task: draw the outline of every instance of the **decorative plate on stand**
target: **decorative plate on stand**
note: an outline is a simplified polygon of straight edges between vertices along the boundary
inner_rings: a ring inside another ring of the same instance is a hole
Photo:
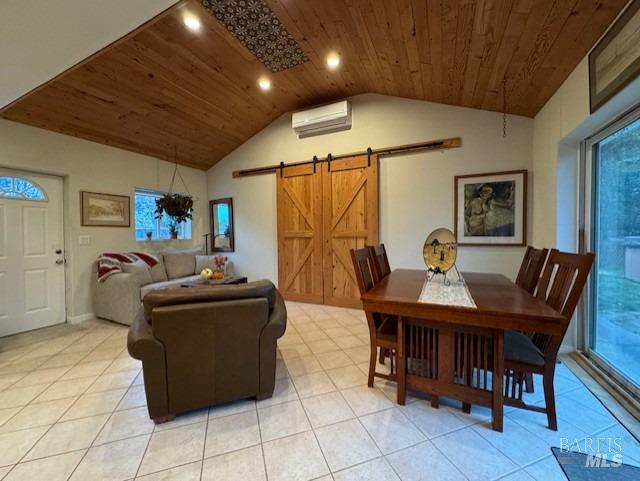
[[[454,268],[457,256],[457,245],[454,233],[450,230],[445,228],[439,228],[430,233],[426,239],[423,248],[423,258],[429,272],[435,274],[441,274],[445,275],[450,269]]]

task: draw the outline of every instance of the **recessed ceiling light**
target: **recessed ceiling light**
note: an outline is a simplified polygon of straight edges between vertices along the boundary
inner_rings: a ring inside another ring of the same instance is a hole
[[[258,80],[258,84],[261,90],[266,91],[270,90],[271,86],[271,82],[268,78],[264,77],[262,77]]]
[[[340,64],[340,56],[336,53],[331,53],[327,56],[326,61],[326,63],[328,67],[328,68],[333,70],[337,68]]]
[[[199,18],[192,14],[188,14],[183,17],[183,21],[186,27],[192,31],[196,31],[200,30],[201,26],[201,22],[200,22]]]

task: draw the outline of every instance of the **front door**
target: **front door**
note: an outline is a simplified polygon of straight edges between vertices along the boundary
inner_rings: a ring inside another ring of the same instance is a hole
[[[0,337],[65,322],[65,288],[62,195],[63,184],[61,178],[4,169],[0,169]]]

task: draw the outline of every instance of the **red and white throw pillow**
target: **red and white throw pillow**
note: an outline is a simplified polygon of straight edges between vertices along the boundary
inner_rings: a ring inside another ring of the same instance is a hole
[[[139,252],[131,252],[129,253],[103,253],[98,260],[98,266],[97,277],[100,282],[104,282],[111,275],[122,272],[122,264],[144,263],[149,269],[155,266],[159,261],[159,259],[151,254]]]

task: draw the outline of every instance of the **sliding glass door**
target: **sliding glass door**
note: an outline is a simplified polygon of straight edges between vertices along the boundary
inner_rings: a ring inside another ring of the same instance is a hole
[[[636,391],[640,385],[640,116],[637,111],[587,142],[587,176],[590,180],[589,196],[591,205],[587,209],[587,218],[591,233],[590,249],[596,253],[596,264],[592,282],[585,349],[593,360],[621,382]]]

